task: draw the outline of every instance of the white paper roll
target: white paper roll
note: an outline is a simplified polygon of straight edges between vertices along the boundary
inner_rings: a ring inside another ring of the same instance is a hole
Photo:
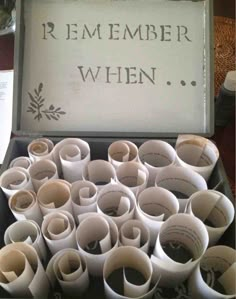
[[[136,162],[124,162],[117,168],[116,173],[118,182],[130,188],[130,189],[134,194],[136,197],[142,191],[146,188],[148,180],[149,175],[148,171],[146,167],[140,163]]]
[[[33,220],[41,226],[41,225],[43,218],[42,213],[40,209],[37,201],[35,192],[33,191],[21,190],[16,192],[13,196],[11,196],[8,202],[10,208],[14,216],[17,220],[27,220],[25,219]]]
[[[76,248],[76,240],[75,235],[76,229],[74,220],[72,215],[66,211],[57,211],[59,212],[54,212],[47,214],[44,218],[41,229],[44,238],[52,254],[54,254],[62,249],[69,248]]]
[[[149,258],[145,253],[135,247],[127,246],[116,248],[113,252],[106,260],[104,265],[103,274],[104,283],[106,298],[111,299],[134,298],[152,298],[156,285],[152,289],[151,287],[152,277],[153,271],[151,262]],[[109,277],[118,269],[123,269],[123,274],[120,278],[115,280],[117,288],[122,289],[121,293],[119,293],[110,286],[109,281]],[[133,278],[131,283],[127,276],[127,268],[135,270],[141,274],[143,278],[142,283],[138,282],[138,283],[133,282]]]
[[[61,285],[62,290],[65,295],[70,296],[80,295],[84,293],[87,289],[89,285],[89,279],[87,266],[85,260],[78,250],[72,249],[63,249],[55,254],[48,263],[46,271],[48,277],[53,289],[57,281]]]
[[[161,276],[160,282],[160,286],[167,287],[174,287],[180,284],[189,277],[191,273],[201,259],[207,248],[209,239],[207,231],[202,221],[195,217],[187,214],[177,214],[171,216],[161,227],[156,243],[153,254],[151,257],[155,277]]]
[[[7,198],[8,198],[13,195],[19,190],[33,190],[33,188],[31,180],[29,174],[27,170],[21,167],[13,167],[3,172],[1,176],[0,177],[0,185],[3,191]]]
[[[132,246],[138,248],[146,253],[148,253],[149,248],[150,244],[150,232],[148,226],[144,223],[138,220],[128,220],[127,222],[123,223],[123,224],[120,229],[119,234],[119,245],[122,246]]]
[[[28,170],[32,163],[32,162],[29,157],[19,156],[21,157],[18,157],[12,160],[10,164],[9,168],[17,167],[21,167],[26,169],[27,170]]]
[[[150,233],[150,242],[151,246],[155,246],[156,239],[161,227],[165,220],[169,218],[172,215],[178,213],[179,208],[179,204],[177,199],[174,194],[167,190],[163,188],[159,187],[151,187],[142,191],[139,195],[137,199],[137,205],[136,209],[135,218],[138,219],[143,223],[149,227]]]
[[[235,298],[236,294],[236,251],[230,247],[222,246],[216,246],[208,249],[201,260],[200,265],[197,266],[190,278],[189,283],[189,287],[192,294],[193,298],[210,299],[226,299]]]
[[[110,255],[114,249],[118,247],[118,230],[116,224],[110,218],[100,214],[94,213],[90,213],[81,215],[81,220],[76,232],[76,239],[78,248],[82,255],[86,261],[89,273],[94,276],[102,276],[103,266],[105,261]]]
[[[56,164],[52,161],[51,160],[43,159],[44,160],[39,160],[33,163],[29,168],[29,174],[31,178],[34,189],[37,192],[42,185],[49,180],[56,179],[60,178],[58,176]]]
[[[23,242],[33,246],[37,252],[42,262],[42,263],[46,263],[47,257],[47,252],[40,228],[38,224],[32,220],[22,220],[16,222],[9,226],[5,232],[4,237],[4,241],[6,245],[13,243],[19,242]]]
[[[12,297],[32,297],[41,299],[42,298],[47,298],[49,290],[49,282],[40,260],[36,251],[33,247],[25,243],[18,242],[7,245],[0,250],[0,286],[4,288]]]
[[[115,169],[112,164],[104,160],[93,160],[88,163],[84,169],[83,174],[83,179],[86,180],[93,182],[97,187],[98,190],[101,190],[105,185],[109,184],[112,180],[116,182],[116,174]]]
[[[110,217],[116,224],[119,229],[122,224],[128,220],[133,218],[136,204],[136,199],[132,191],[128,188],[120,184],[113,182],[103,188],[99,193],[97,199],[97,207],[98,213],[104,214]]]
[[[186,208],[187,213],[194,215],[200,219],[204,222],[209,235],[209,246],[215,245],[226,230],[232,222],[234,218],[235,210],[234,212],[234,207],[230,200],[223,194],[214,190],[207,190],[205,191],[200,191],[193,194],[190,198]]]
[[[138,161],[138,149],[136,145],[132,142],[124,140],[118,140],[120,141],[116,141],[111,144],[108,149],[108,160],[115,168],[115,169],[119,167],[122,163],[130,161]]]
[[[46,138],[40,138],[33,140],[28,146],[28,152],[29,156],[32,161],[36,161],[40,160],[45,159],[53,160],[52,151],[54,147],[54,145],[52,141]]]
[[[43,184],[39,189],[37,195],[38,201],[43,215],[45,215],[53,211],[65,210],[66,211],[72,214],[72,209],[71,194],[70,190],[71,186],[67,181],[61,180],[57,179],[59,180],[50,180]]]
[[[173,166],[169,166],[165,168],[157,175],[155,183],[156,186],[164,188],[174,193],[178,199],[179,203],[179,212],[184,212],[187,202],[188,198],[194,193],[201,190],[207,190],[207,185],[205,181],[202,176],[190,169],[181,167]]]
[[[79,215],[84,213],[95,212],[97,211],[97,189],[96,185],[89,181],[78,181],[71,184],[71,195],[73,211],[73,212],[77,225],[79,221],[78,218]]]
[[[164,141],[158,140],[149,140],[144,143],[140,146],[138,151],[139,159],[146,167],[147,168],[149,173],[149,177],[147,186],[150,187],[150,186],[154,186],[156,177],[159,172],[165,167],[167,166],[174,165],[174,164],[176,160],[176,153],[174,149],[171,145]]]
[[[207,139],[203,137],[194,135],[179,135],[177,139],[176,143],[177,163],[182,166],[193,170],[203,176],[207,182],[212,172],[219,157],[219,152],[217,148],[214,143]]]

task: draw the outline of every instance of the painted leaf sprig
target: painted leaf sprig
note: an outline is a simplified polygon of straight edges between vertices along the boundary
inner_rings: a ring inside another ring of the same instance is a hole
[[[29,98],[30,98],[30,102],[28,108],[27,107],[27,112],[32,113],[34,116],[34,120],[36,120],[40,121],[44,116],[49,120],[53,120],[57,121],[59,120],[61,116],[67,114],[60,108],[62,107],[55,108],[54,105],[50,105],[49,108],[45,108],[45,99],[42,95],[43,85],[43,83],[40,83],[38,87],[34,89],[34,94],[28,92]]]

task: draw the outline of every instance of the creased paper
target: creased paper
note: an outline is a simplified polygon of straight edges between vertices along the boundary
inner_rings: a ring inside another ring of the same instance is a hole
[[[148,180],[149,175],[148,171],[146,167],[140,163],[136,162],[125,162],[119,166],[116,171],[117,178],[118,182],[130,188],[130,189],[134,194],[136,196],[142,191],[146,188]]]
[[[43,184],[38,191],[37,196],[40,208],[41,208],[43,215],[45,215],[55,210],[64,210],[72,214],[72,208],[71,195],[70,191],[71,185],[67,182],[63,180],[50,180]]]
[[[29,157],[19,156],[21,157],[18,157],[12,160],[10,164],[9,168],[17,167],[21,167],[26,169],[27,170],[28,170],[32,163],[32,162]]]
[[[204,255],[200,263],[196,268],[190,278],[189,283],[189,287],[194,298],[211,299],[226,299],[235,298],[236,294],[236,251],[230,247],[224,246],[216,246],[208,249]]]
[[[164,141],[158,140],[149,140],[144,143],[140,146],[138,151],[139,159],[146,167],[149,173],[149,177],[147,186],[149,187],[155,185],[155,180],[157,175],[164,167],[169,166],[174,164],[176,160],[176,153],[174,149],[171,145]]]
[[[122,163],[130,161],[138,161],[138,149],[136,145],[132,142],[124,140],[118,140],[120,141],[116,141],[111,144],[108,149],[108,161],[116,168],[118,168]]]
[[[209,235],[209,246],[215,245],[226,230],[232,222],[234,218],[235,210],[234,212],[234,207],[230,200],[223,194],[217,191],[213,190],[208,190],[204,191],[200,191],[193,194],[190,198],[186,208],[187,213],[194,215],[200,219],[204,222]]]
[[[64,294],[70,296],[80,295],[84,293],[87,289],[89,285],[89,279],[87,266],[85,260],[82,256],[78,250],[72,249],[63,249],[56,253],[51,259],[48,264],[46,271],[48,277],[53,289],[57,281],[60,285]]]
[[[20,242],[7,245],[0,250],[0,286],[4,288],[12,297],[26,297],[43,298],[47,298],[49,290],[49,282],[45,272],[35,249],[31,246],[25,243]]]
[[[6,245],[11,244],[9,243],[23,242],[33,246],[37,252],[39,256],[39,257],[43,263],[46,263],[47,257],[47,252],[40,228],[38,224],[32,220],[22,220],[16,222],[9,226],[5,232],[4,237],[4,241]]]
[[[178,199],[179,203],[179,212],[184,212],[187,202],[188,198],[194,193],[201,190],[208,190],[207,185],[205,181],[202,176],[190,169],[174,166],[168,166],[159,173],[156,178],[155,185],[166,189],[174,193]]]
[[[119,229],[122,224],[128,220],[133,218],[136,204],[136,199],[132,191],[128,188],[120,184],[113,182],[103,188],[99,193],[97,199],[97,209],[98,213],[104,214],[110,217],[116,224]]]
[[[103,266],[105,261],[110,255],[114,249],[118,247],[118,230],[116,225],[113,221],[104,215],[99,214],[95,213],[88,213],[87,215],[85,214],[79,215],[81,216],[79,225],[76,232],[76,239],[78,248],[82,255],[85,259],[87,264],[88,270],[91,275],[98,276],[102,276]]]
[[[162,226],[159,233],[151,260],[153,265],[154,274],[155,278],[161,276],[160,282],[160,286],[167,287],[174,287],[180,284],[187,279],[202,257],[207,248],[209,239],[207,231],[203,223],[197,218],[193,216],[185,214],[177,214],[171,216]],[[168,254],[166,253],[167,247],[170,250]]]
[[[194,135],[179,135],[177,139],[176,143],[177,163],[182,166],[193,170],[203,176],[207,182],[212,172],[219,157],[219,152],[217,148],[213,142],[203,137]]]
[[[62,249],[69,248],[76,248],[76,241],[75,234],[76,230],[75,223],[73,217],[69,212],[65,211],[58,211],[47,214],[44,218],[41,229],[44,238],[52,254],[54,254]]]
[[[169,218],[172,215],[178,213],[179,208],[179,204],[177,199],[174,194],[167,190],[163,188],[159,187],[151,187],[142,191],[139,195],[137,199],[137,205],[136,209],[135,218],[138,219],[148,227],[150,231],[150,240],[151,246],[155,246],[156,239],[161,227],[165,220]]]
[[[31,180],[27,170],[21,167],[13,167],[3,172],[1,176],[0,177],[0,185],[3,191],[7,198],[8,198],[13,195],[19,190],[33,190],[33,188]]]
[[[78,224],[78,217],[80,214],[92,212],[96,212],[97,210],[97,188],[95,184],[89,181],[78,181],[71,184],[71,195],[73,211],[74,217],[77,224]]]
[[[36,195],[34,191],[21,190],[16,192],[13,196],[11,196],[8,202],[9,206],[14,216],[17,220],[27,220],[25,219],[33,220],[41,226],[41,225],[43,218],[42,213],[39,207],[37,200]]]
[[[44,160],[39,160],[35,162],[30,166],[29,170],[29,174],[31,178],[34,189],[37,192],[42,185],[49,180],[56,179],[60,178],[58,176],[56,164],[52,161],[51,160],[43,159]]]
[[[54,146],[53,142],[49,139],[45,138],[40,138],[33,140],[28,146],[28,154],[32,161],[36,161],[40,160],[45,159],[53,160],[52,153]]]

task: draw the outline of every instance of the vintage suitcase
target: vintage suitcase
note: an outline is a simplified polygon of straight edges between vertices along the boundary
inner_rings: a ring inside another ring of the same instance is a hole
[[[191,133],[209,137],[214,133],[213,57],[212,0],[181,1],[163,0],[45,0],[17,0],[17,18],[15,42],[13,131],[16,135],[10,143],[1,172],[7,169],[12,159],[21,156],[27,155],[27,146],[33,139],[44,136],[49,138],[55,143],[64,138],[71,136],[79,137],[89,142],[91,149],[92,159],[107,159],[107,148],[114,140],[125,139],[135,142],[138,146],[148,139],[162,139],[174,146],[178,133]],[[219,160],[208,183],[209,190],[215,188],[234,201],[221,160]],[[14,220],[2,190],[0,196],[0,238],[2,247],[4,231]],[[93,279],[84,298],[104,298],[102,279]],[[218,243],[234,247],[235,239],[234,222]],[[1,290],[1,298],[9,296]],[[62,296],[55,290],[54,297]]]

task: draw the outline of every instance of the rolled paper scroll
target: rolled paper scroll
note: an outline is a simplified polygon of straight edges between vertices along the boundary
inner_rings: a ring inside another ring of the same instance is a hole
[[[65,210],[70,213],[72,214],[72,210],[71,193],[70,191],[71,185],[67,182],[63,180],[49,180],[40,187],[37,194],[38,201],[43,215],[45,215],[53,211],[57,210]]]
[[[9,206],[14,216],[17,220],[27,220],[25,219],[33,220],[41,226],[41,225],[43,218],[42,213],[37,201],[35,192],[31,191],[23,190],[21,190],[16,192],[13,196],[11,196],[8,202]]]
[[[150,186],[154,186],[156,177],[159,172],[165,167],[167,166],[174,165],[174,164],[176,160],[176,153],[174,149],[171,145],[164,141],[158,140],[149,140],[144,143],[140,146],[138,151],[139,159],[146,167],[147,168],[149,173],[149,177],[147,186],[150,187]]]
[[[90,160],[90,148],[87,142],[81,139],[77,138],[66,138],[57,143],[54,148],[53,153],[53,158],[57,166],[58,170],[59,176],[63,173],[65,179],[71,180],[71,182],[82,179],[81,175],[83,170],[85,166]],[[72,175],[72,168],[74,172],[75,171]]]
[[[76,234],[76,239],[78,248],[82,255],[86,261],[89,273],[94,276],[102,276],[103,270],[103,266],[105,261],[110,255],[118,245],[118,230],[116,225],[112,220],[105,216],[100,214],[94,213],[88,213],[87,215],[85,214],[80,215],[80,223],[77,229]]]
[[[119,244],[122,246],[132,246],[138,248],[146,253],[148,253],[149,248],[150,244],[150,232],[148,226],[144,223],[138,220],[132,220],[134,219],[130,220],[129,220],[122,225],[119,232]]]
[[[116,224],[118,228],[124,223],[128,220],[133,218],[136,204],[136,199],[132,191],[128,188],[120,184],[113,182],[103,188],[99,193],[97,199],[97,209],[98,213],[104,214],[110,217]]]
[[[69,248],[76,248],[76,240],[75,235],[76,229],[74,220],[72,215],[66,211],[60,211],[56,212],[53,212],[45,216],[41,228],[43,236],[52,254],[54,254],[62,249]]]
[[[71,184],[71,195],[73,211],[73,212],[77,225],[79,221],[78,218],[79,215],[84,213],[95,212],[97,211],[97,189],[96,185],[89,181],[78,181]]]
[[[152,277],[153,271],[151,262],[147,254],[140,250],[134,247],[128,246],[124,246],[116,249],[113,252],[106,260],[104,265],[103,274],[104,286],[105,290],[106,298],[111,299],[134,298],[152,298],[156,287],[157,283],[156,283],[153,288],[152,284]]]
[[[161,227],[155,246],[153,254],[151,257],[154,273],[154,277],[161,277],[159,285],[168,288],[175,287],[179,285],[188,278],[201,259],[207,248],[209,239],[207,231],[202,221],[192,215],[184,214],[177,214],[171,216]]]
[[[175,194],[178,199],[179,203],[179,212],[184,212],[189,197],[194,193],[201,190],[207,190],[207,185],[205,181],[202,176],[190,169],[181,167],[173,166],[169,166],[165,168],[157,175],[155,183],[156,186],[164,188],[170,191]]]
[[[137,205],[136,209],[135,218],[140,220],[143,223],[149,227],[150,233],[150,242],[151,246],[154,246],[159,232],[162,225],[171,215],[178,213],[179,208],[179,204],[177,199],[174,194],[167,190],[163,188],[159,187],[151,187],[142,191],[139,195],[137,199]]]
[[[48,264],[46,271],[48,277],[53,289],[55,286],[56,282],[58,282],[64,294],[68,296],[77,296],[83,294],[87,289],[89,285],[89,279],[87,266],[85,260],[78,250],[72,249],[63,249],[56,253],[51,259]]]
[[[0,286],[8,292],[12,297],[35,298],[47,298],[49,290],[49,282],[36,250],[30,245],[22,242],[18,242],[7,245],[0,250]]]
[[[112,164],[104,160],[92,160],[94,161],[90,161],[84,169],[83,174],[83,179],[86,180],[93,182],[97,187],[99,191],[102,187],[103,187],[108,184],[113,180],[115,181],[116,179],[116,173],[114,168]]]
[[[41,232],[40,228],[38,224],[32,220],[22,220],[16,222],[9,226],[5,232],[4,237],[4,241],[6,245],[13,243],[19,242],[23,242],[33,246],[37,252],[39,256],[39,257],[43,263],[46,263],[47,257],[47,251]]]
[[[36,161],[40,160],[45,159],[53,160],[53,156],[52,153],[54,146],[53,142],[50,140],[46,138],[40,138],[33,140],[28,146],[28,153],[31,160],[35,162]]]
[[[223,194],[214,190],[208,190],[204,191],[200,191],[193,194],[190,198],[186,209],[187,213],[191,214],[197,217],[203,221],[205,225],[209,235],[209,246],[215,245],[226,230],[233,221],[235,212],[234,207],[230,200]]]
[[[130,161],[138,161],[138,149],[136,145],[132,142],[124,140],[118,140],[120,141],[116,141],[111,144],[108,149],[108,161],[116,168],[118,168],[122,163]]]
[[[32,163],[32,162],[29,157],[19,156],[21,157],[18,157],[12,160],[10,164],[9,168],[17,167],[21,167],[26,169],[27,170],[28,170]]]
[[[203,137],[194,135],[179,135],[177,139],[176,143],[177,163],[182,166],[190,169],[195,171],[199,174],[203,176],[207,182],[212,172],[219,157],[219,152],[217,148],[214,143],[207,139]]]
[[[199,264],[194,271],[189,280],[189,287],[193,298],[210,299],[230,299],[236,297],[236,283],[235,285],[236,277],[236,251],[230,247],[224,246],[216,246],[208,249],[201,260]]]
[[[3,191],[7,198],[8,198],[13,195],[19,190],[33,190],[33,188],[31,180],[29,174],[27,170],[21,167],[13,167],[3,172],[1,176],[0,177],[0,185]]]
[[[60,178],[58,176],[56,164],[53,161],[45,159],[44,160],[40,160],[35,162],[30,166],[29,170],[29,174],[31,178],[34,189],[37,192],[40,187],[46,182],[49,180],[56,179]]]
[[[149,175],[148,171],[146,167],[140,163],[136,162],[125,162],[119,166],[116,171],[117,178],[118,182],[130,188],[130,189],[134,194],[136,197],[142,191],[146,188],[148,180]]]

